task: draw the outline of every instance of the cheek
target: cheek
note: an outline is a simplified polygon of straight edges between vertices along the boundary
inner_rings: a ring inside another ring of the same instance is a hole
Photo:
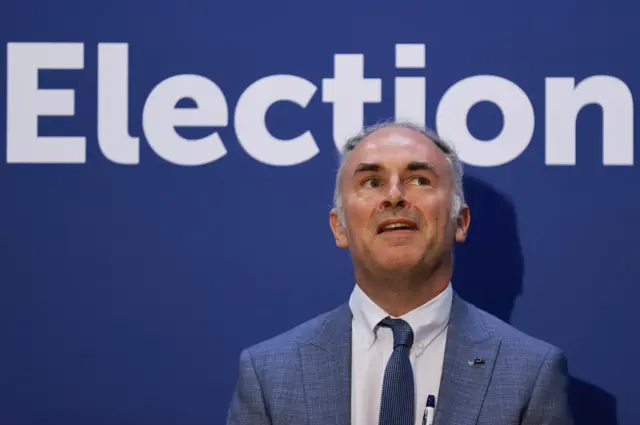
[[[441,199],[435,196],[429,199],[423,199],[421,203],[417,205],[426,222],[428,227],[430,227],[430,232],[440,232],[445,231],[451,220],[451,209],[447,203],[446,199]]]
[[[359,194],[359,193],[351,196],[346,207],[347,216],[351,218],[353,223],[357,223],[364,224],[369,218],[375,210],[379,202],[373,194]]]
[[[370,214],[367,209],[361,207],[353,206],[347,210],[346,218],[349,224],[349,227],[354,230],[355,234],[356,232],[367,224],[367,219]]]
[[[372,189],[370,190],[360,190],[355,192],[352,196],[352,201],[355,207],[364,208],[371,208],[378,205],[380,203],[381,199],[380,193]]]

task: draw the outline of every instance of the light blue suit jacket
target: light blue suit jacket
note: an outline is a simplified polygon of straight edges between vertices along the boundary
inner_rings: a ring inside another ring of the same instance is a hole
[[[567,393],[568,381],[567,364],[564,354],[557,348],[527,335],[461,299],[458,295],[454,294],[435,420],[435,425],[569,425],[573,423],[569,410]],[[240,358],[239,376],[228,414],[227,425],[349,425],[351,420],[351,312],[347,303],[338,308],[315,318],[281,335],[242,351]],[[477,357],[485,362],[472,362]]]

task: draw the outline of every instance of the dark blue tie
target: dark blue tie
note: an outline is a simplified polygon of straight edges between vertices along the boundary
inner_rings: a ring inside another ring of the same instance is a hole
[[[392,328],[394,339],[394,348],[385,370],[382,393],[379,425],[414,425],[415,418],[414,409],[414,382],[413,371],[410,361],[409,354],[414,338],[413,331],[408,323],[400,319],[386,318],[380,322],[380,326]]]

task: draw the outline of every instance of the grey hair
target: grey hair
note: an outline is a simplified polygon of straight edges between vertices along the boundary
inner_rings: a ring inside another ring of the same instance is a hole
[[[379,123],[366,127],[356,135],[348,139],[341,150],[340,154],[341,158],[336,176],[335,186],[333,198],[333,207],[337,213],[338,222],[341,227],[345,227],[345,219],[340,182],[343,170],[348,157],[355,148],[367,137],[378,130],[389,127],[400,127],[410,129],[418,132],[430,139],[444,154],[451,168],[454,187],[452,211],[452,219],[456,218],[465,202],[463,183],[463,165],[453,145],[442,138],[434,131],[422,125],[409,121],[389,121]]]

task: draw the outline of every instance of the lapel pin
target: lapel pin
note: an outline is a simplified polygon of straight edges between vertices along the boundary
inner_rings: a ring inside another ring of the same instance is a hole
[[[483,365],[486,363],[484,358],[474,358],[473,360],[469,360],[468,363],[470,366],[477,365]]]

